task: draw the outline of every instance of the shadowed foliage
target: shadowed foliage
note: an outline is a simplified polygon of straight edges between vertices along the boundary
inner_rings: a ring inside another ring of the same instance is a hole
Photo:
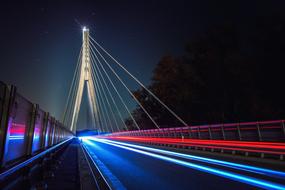
[[[260,120],[280,119],[284,117],[285,112],[284,75],[285,51],[285,19],[279,16],[273,16],[269,18],[260,18],[245,31],[232,24],[225,24],[224,26],[216,27],[199,38],[192,41],[186,45],[184,56],[176,57],[169,55],[162,58],[154,70],[151,83],[148,88],[155,94],[176,113],[189,124],[233,122]],[[165,127],[181,126],[182,124],[176,119],[152,97],[144,89],[138,89],[133,93],[150,113],[158,124]],[[138,107],[133,113],[135,118],[143,128],[152,128],[154,127],[141,108]],[[133,126],[132,120],[126,119],[127,126]]]

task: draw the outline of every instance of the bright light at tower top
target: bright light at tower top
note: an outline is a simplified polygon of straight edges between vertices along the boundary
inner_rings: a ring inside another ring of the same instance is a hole
[[[88,30],[84,25],[83,29],[83,33],[84,32]]]

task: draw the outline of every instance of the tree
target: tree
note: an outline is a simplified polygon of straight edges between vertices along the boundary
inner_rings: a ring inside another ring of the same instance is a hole
[[[151,84],[148,88],[156,95],[178,115],[189,124],[232,122],[246,121],[251,120],[264,120],[281,118],[285,113],[284,106],[285,106],[283,86],[285,51],[285,23],[283,18],[278,17],[272,17],[266,21],[262,19],[248,32],[243,32],[238,28],[231,24],[213,29],[203,36],[187,44],[186,48],[185,55],[180,57],[174,57],[170,55],[163,57],[154,70]],[[147,92],[143,89],[138,89],[134,94],[159,125],[167,127],[180,126],[181,124],[161,105]],[[134,116],[144,128],[153,128],[152,124],[141,108],[137,107],[134,111]]]

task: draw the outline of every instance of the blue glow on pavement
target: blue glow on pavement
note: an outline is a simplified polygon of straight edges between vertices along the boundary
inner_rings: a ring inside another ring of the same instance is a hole
[[[212,164],[216,164],[219,165],[233,168],[241,170],[241,169],[247,171],[256,173],[264,175],[277,177],[283,179],[285,179],[285,172],[284,172],[273,170],[257,167],[248,165],[235,163],[231,162],[214,159],[197,156],[186,154],[180,153],[164,150],[148,147],[137,145],[126,143],[121,142],[102,139],[104,141],[118,144],[141,149],[159,153],[175,156],[182,158],[204,162]],[[91,137],[90,140],[97,140],[95,139]]]
[[[83,138],[83,142],[89,141],[89,143],[88,144],[92,146],[89,140],[89,139],[107,144],[135,152],[149,156],[174,163],[201,171],[208,173],[209,173],[223,177],[237,181],[248,184],[258,187],[269,189],[284,190],[285,188],[283,185],[259,179],[234,173],[222,170],[196,164],[190,162],[184,161],[153,153],[140,150],[126,146],[118,144],[119,143],[113,143],[113,141],[99,139],[93,138],[92,139],[88,138]]]

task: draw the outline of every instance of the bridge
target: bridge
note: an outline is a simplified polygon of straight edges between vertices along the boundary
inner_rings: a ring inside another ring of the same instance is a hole
[[[196,125],[189,125],[169,107],[94,39],[90,34],[88,29],[84,27],[82,43],[75,72],[73,78],[62,118],[58,120],[45,111],[37,104],[31,102],[20,94],[15,86],[0,82],[0,189],[7,189],[285,189],[285,120]],[[142,104],[132,92],[119,73],[126,73],[130,80],[134,81],[176,120],[181,125],[170,127],[161,126]],[[77,131],[78,119],[85,87],[87,88],[88,103],[91,117],[92,129],[85,133]],[[149,120],[152,128],[148,129],[143,128],[128,105],[128,101],[118,87],[119,83]],[[126,124],[125,117],[130,117],[131,125]],[[113,80],[109,73],[114,77],[117,81]]]

